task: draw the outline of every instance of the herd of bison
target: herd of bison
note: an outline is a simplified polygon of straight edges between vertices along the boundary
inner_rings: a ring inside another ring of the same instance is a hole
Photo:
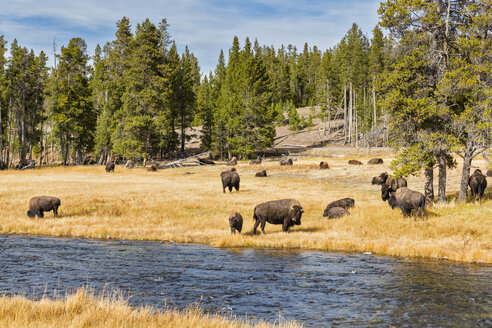
[[[394,178],[385,172],[376,177],[372,178],[371,184],[381,186],[381,197],[383,201],[387,201],[391,208],[399,207],[404,217],[410,216],[413,209],[416,221],[419,216],[424,218],[426,198],[422,193],[407,188],[407,181],[403,178]],[[300,225],[303,209],[299,201],[292,199],[281,199],[258,204],[254,209],[253,219],[255,220],[253,231],[254,236],[259,225],[263,234],[266,223],[282,225],[282,231],[287,232],[291,226]],[[30,199],[27,214],[29,218],[44,217],[43,212],[53,211],[55,218],[58,214],[58,208],[61,204],[60,199],[52,196],[37,196]],[[327,204],[322,217],[337,218],[350,214],[348,209],[354,207],[356,200],[349,198],[343,198]],[[477,198],[481,202],[487,183],[486,176],[477,168],[469,179],[468,183],[473,201]],[[238,192],[240,186],[240,176],[235,168],[220,172],[224,194],[227,188],[231,193],[234,187]],[[230,214],[229,223],[232,234],[241,233],[243,224],[243,218],[240,213],[235,211]],[[110,162],[106,165],[105,172],[114,172],[115,162]],[[383,164],[383,159],[375,158],[368,161],[369,165]],[[293,159],[285,158],[280,161],[280,165],[293,165]],[[266,169],[256,173],[255,177],[267,177]],[[199,161],[203,164],[215,164],[212,160],[200,158]],[[237,165],[237,159],[233,158],[227,162],[228,167]],[[319,165],[319,169],[329,169],[328,163],[323,161]],[[262,163],[262,158],[250,161],[250,165],[257,165]],[[355,165],[363,165],[359,160],[349,160],[348,164]],[[153,164],[148,170],[157,172],[157,167]],[[127,162],[124,167],[132,168],[134,164]],[[492,170],[488,170],[486,175],[492,178]]]

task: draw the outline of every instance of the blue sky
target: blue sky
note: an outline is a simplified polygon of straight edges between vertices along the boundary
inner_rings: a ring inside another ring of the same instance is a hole
[[[93,54],[95,46],[114,39],[116,21],[124,16],[130,17],[132,28],[147,18],[156,24],[163,18],[167,19],[171,36],[176,42],[181,52],[186,44],[198,59],[202,73],[206,74],[215,68],[220,50],[224,50],[226,55],[232,43],[233,38],[236,34],[242,44],[248,35],[251,40],[258,39],[259,43],[278,47],[291,44],[302,50],[305,42],[323,50],[335,46],[355,21],[370,38],[372,29],[378,21],[377,11],[380,1],[370,0],[365,1],[361,0],[260,0],[250,1],[228,0],[152,0],[148,1],[120,0],[0,0],[0,33],[10,43],[15,37],[21,45],[38,52],[42,50],[48,54],[52,63],[51,50],[54,37],[59,48],[67,44],[71,37],[80,37],[87,41],[89,54]]]

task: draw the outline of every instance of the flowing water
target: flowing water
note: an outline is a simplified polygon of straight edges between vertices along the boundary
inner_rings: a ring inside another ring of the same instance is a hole
[[[112,241],[0,235],[0,292],[8,295],[21,294],[37,299],[45,293],[49,296],[56,289],[61,296],[67,291],[73,291],[82,286],[89,286],[99,291],[117,289],[129,295],[129,302],[134,305],[150,305],[160,308],[167,306],[183,309],[191,303],[199,303],[204,310],[243,317],[247,315],[250,320],[261,319],[274,323],[292,319],[309,327],[346,326],[355,327],[380,326],[451,327],[492,327],[492,265],[470,265],[439,261],[408,260],[379,256],[308,251],[292,251],[253,249],[227,250],[195,245],[188,245],[154,242]]]

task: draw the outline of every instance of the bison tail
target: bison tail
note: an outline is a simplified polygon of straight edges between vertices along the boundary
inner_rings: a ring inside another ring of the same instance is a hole
[[[259,220],[258,219],[256,212],[256,207],[254,210],[253,220],[255,221]]]

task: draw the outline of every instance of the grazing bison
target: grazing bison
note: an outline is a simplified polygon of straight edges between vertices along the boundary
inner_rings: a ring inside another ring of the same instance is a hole
[[[231,234],[235,234],[236,230],[237,231],[240,233],[241,233],[243,224],[243,218],[240,213],[236,212],[231,212],[230,216],[229,217],[229,223],[231,230]]]
[[[487,177],[492,177],[492,169],[488,169],[490,170],[486,170],[488,171],[486,173]]]
[[[262,163],[262,159],[260,158],[259,158],[255,160],[252,160],[248,163],[251,165],[258,165]]]
[[[320,169],[329,169],[329,164],[327,162],[321,161],[319,165]]]
[[[254,217],[255,222],[253,232],[253,234],[256,234],[256,230],[259,224],[263,234],[265,234],[264,228],[267,221],[271,224],[282,224],[282,228],[284,232],[287,232],[292,225],[301,225],[301,217],[304,210],[298,201],[293,199],[284,199],[282,200],[270,201],[257,205],[254,209]]]
[[[469,180],[468,185],[470,186],[471,194],[474,203],[478,195],[478,200],[481,201],[482,196],[483,198],[484,191],[487,186],[487,181],[485,177],[479,169],[476,169],[473,174],[469,177]]]
[[[349,159],[348,164],[353,165],[363,165],[362,162],[361,162],[357,160],[350,160]]]
[[[231,193],[232,191],[233,186],[237,191],[239,191],[240,183],[240,178],[235,168],[231,168],[230,170],[225,171],[221,173],[222,184],[223,188],[223,192],[225,193],[225,189],[228,188]]]
[[[374,159],[370,159],[367,163],[368,165],[372,165],[383,164],[383,159],[379,158],[372,158]]]
[[[415,191],[409,189],[405,187],[401,187],[396,191],[389,194],[388,202],[392,209],[396,207],[400,208],[404,217],[406,216],[410,216],[412,209],[415,211],[415,221],[421,212],[422,219],[424,218],[425,210],[426,198],[422,193]]]
[[[60,199],[55,197],[49,196],[37,196],[30,199],[29,204],[29,209],[27,212],[28,217],[31,218],[38,216],[38,218],[44,218],[43,212],[47,212],[53,210],[54,216],[55,218],[58,214],[58,208],[61,204]]]
[[[255,177],[267,177],[267,173],[266,170],[264,170],[257,172],[255,175]]]
[[[225,164],[229,166],[233,166],[237,165],[237,161],[236,157],[232,157],[231,160],[230,160]]]
[[[135,167],[135,162],[132,160],[127,160],[127,161],[124,166],[125,168],[132,169]]]
[[[334,218],[338,218],[346,215],[350,215],[350,212],[344,208],[340,207],[332,207],[328,209],[325,209],[323,216],[323,217],[327,217],[330,219]]]
[[[285,158],[281,160],[280,163],[281,166],[288,165],[293,165],[293,160],[290,158],[286,159],[288,158]]]
[[[113,161],[111,161],[109,162],[108,162],[105,168],[106,172],[113,172],[114,174],[115,164]]]
[[[198,162],[203,165],[215,165],[215,162],[213,160],[206,158],[198,158]]]
[[[156,164],[152,164],[147,170],[151,172],[157,172],[157,166]]]
[[[355,206],[355,200],[350,198],[344,198],[332,202],[327,205],[325,209],[325,212],[331,208],[336,207],[347,209]]]

